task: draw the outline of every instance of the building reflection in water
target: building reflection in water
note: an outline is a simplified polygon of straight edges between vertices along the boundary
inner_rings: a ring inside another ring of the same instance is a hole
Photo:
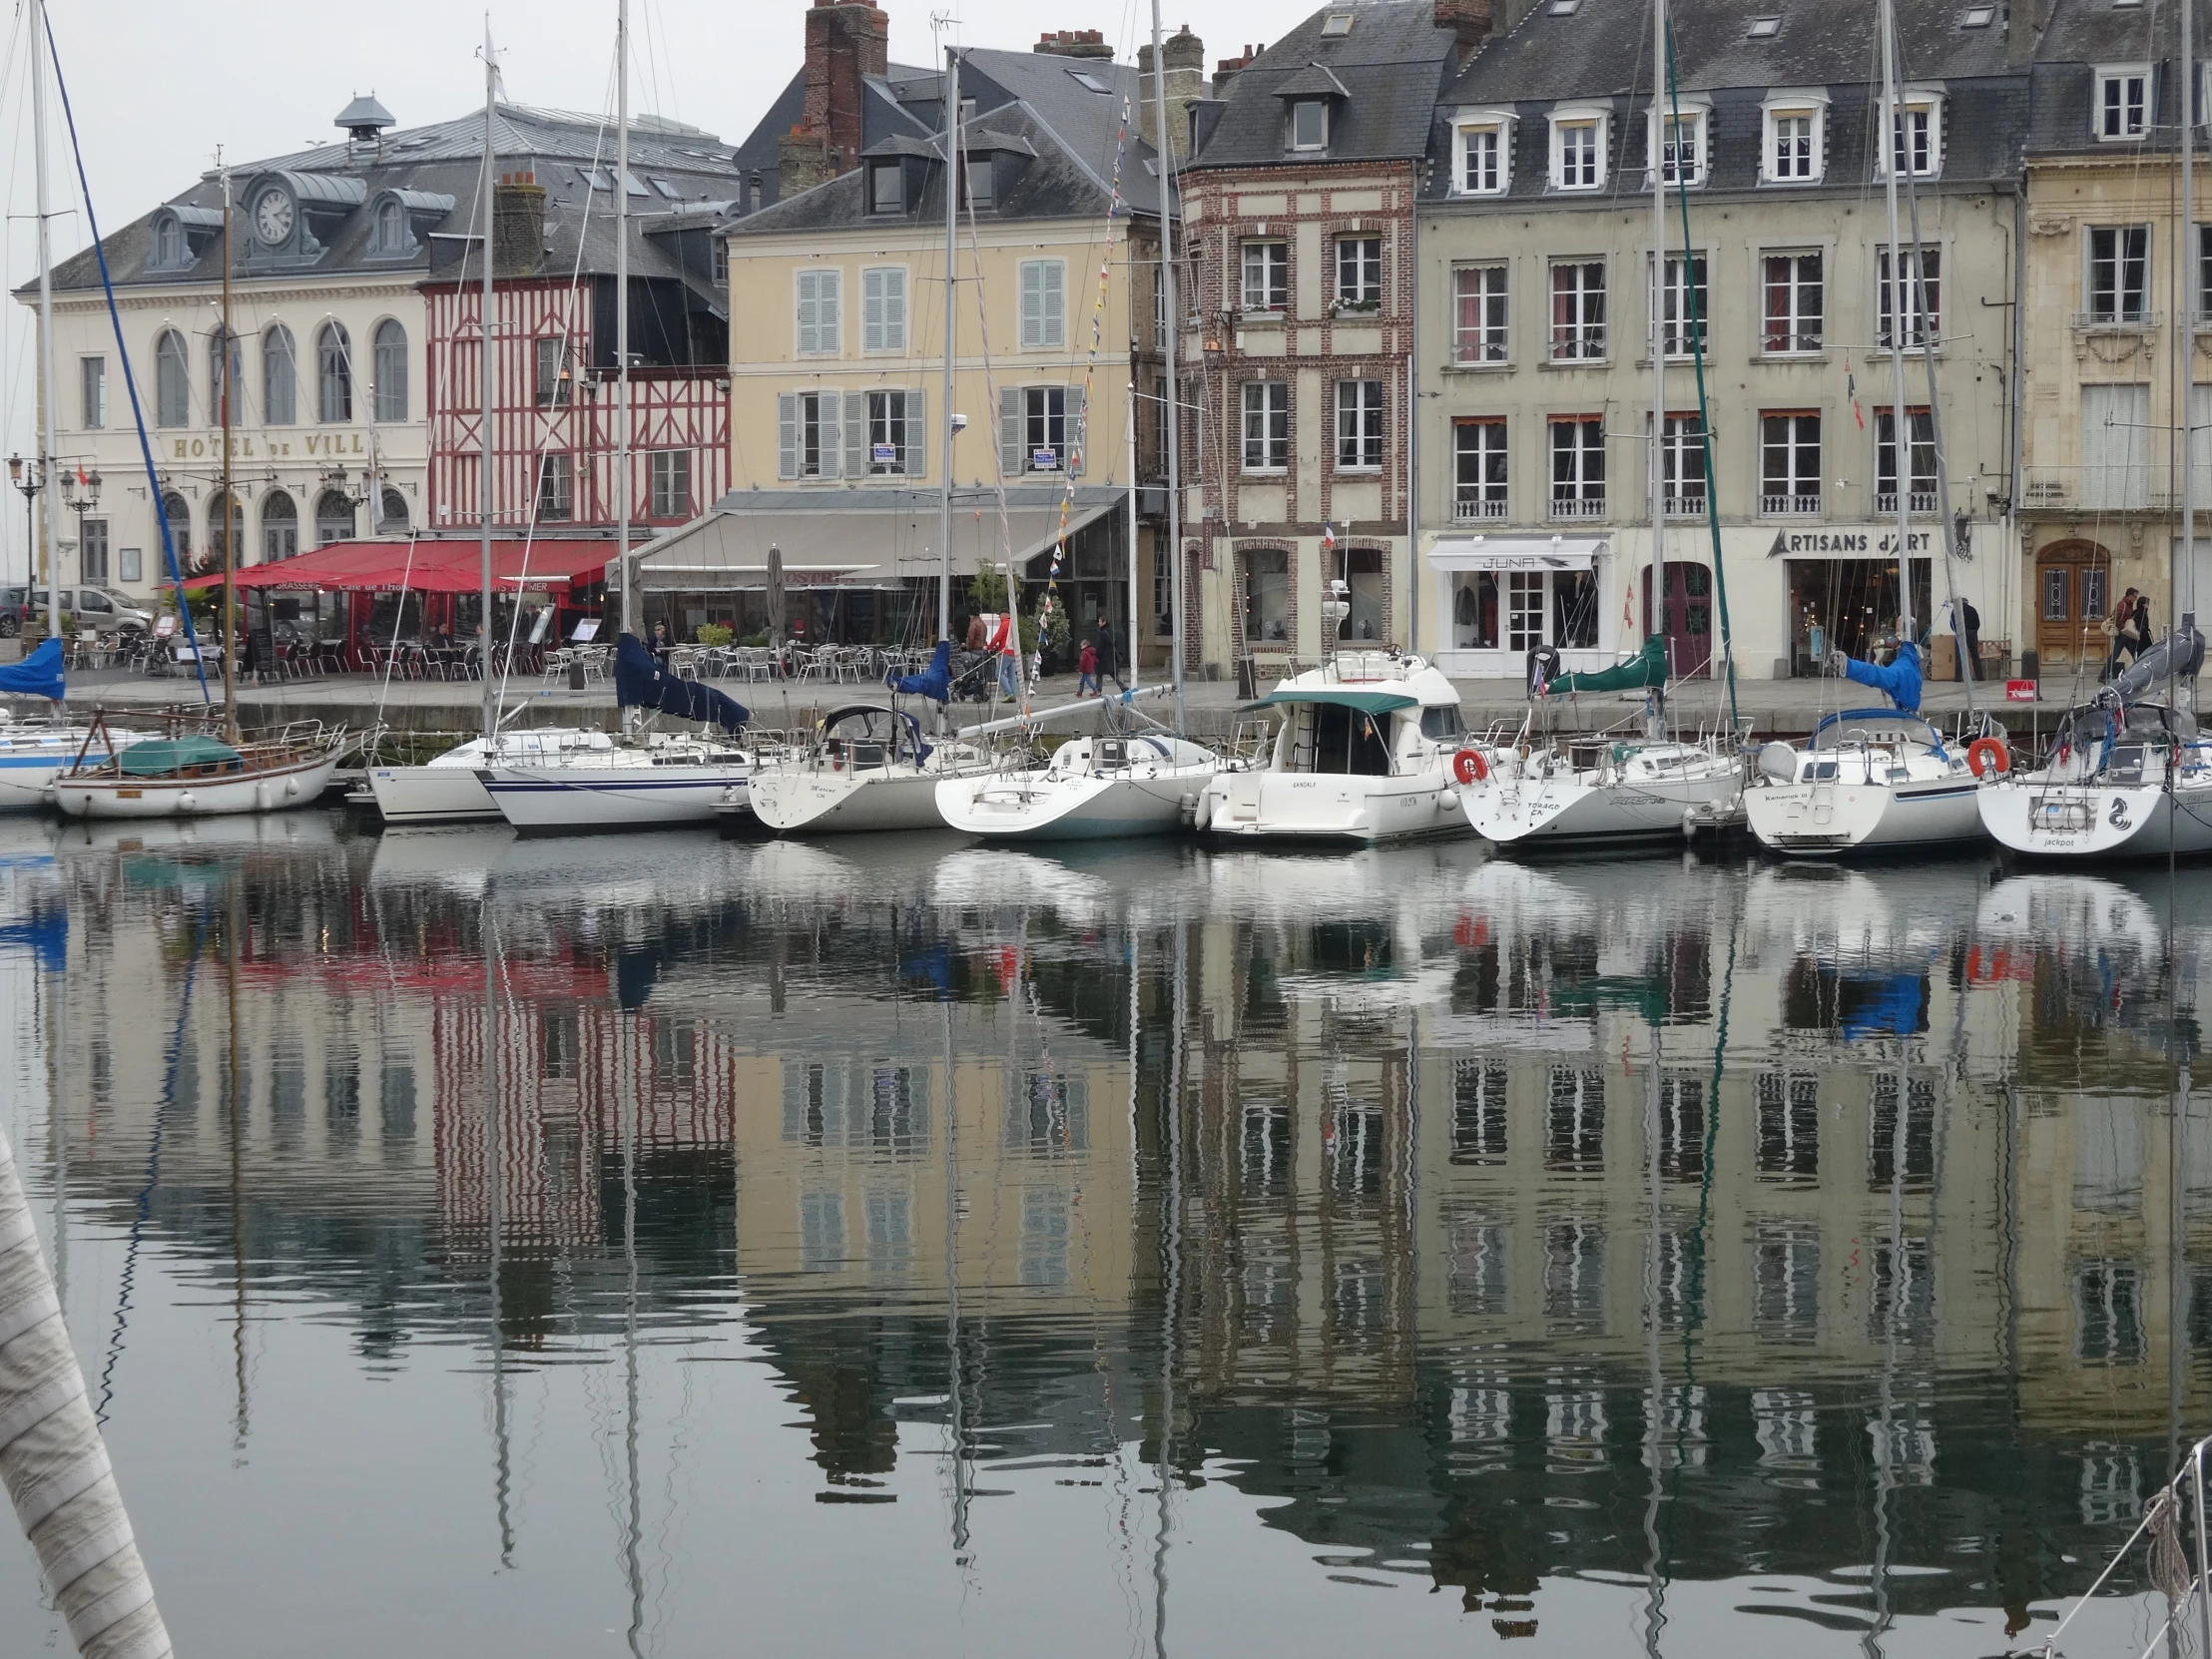
[[[300,819],[280,837],[67,835],[35,898],[74,926],[62,1128],[45,1149],[80,1215],[143,1216],[149,1242],[263,1313],[301,1293],[342,1309],[359,1365],[404,1375],[420,1345],[474,1344],[498,1420],[501,1558],[512,1559],[507,1375],[589,1349],[623,1352],[631,1422],[622,1527],[637,1647],[648,1625],[635,1425],[639,1347],[742,1331],[768,1355],[807,1432],[819,1502],[889,1502],[902,1459],[940,1467],[948,1550],[973,1571],[968,1506],[1006,1469],[1053,1458],[1129,1498],[1138,1479],[1157,1489],[1147,1622],[1159,1621],[1180,1495],[1225,1478],[1326,1569],[1355,1582],[1426,1581],[1509,1637],[1538,1633],[1573,1577],[1643,1586],[1643,1640],[1656,1647],[1671,1586],[1710,1579],[1825,1579],[1830,1593],[1756,1608],[1878,1638],[1898,1618],[1976,1606],[2025,1631],[2033,1605],[2082,1590],[2187,1438],[2212,1424],[2203,1355],[2212,1330],[2205,1102],[2180,1110],[2212,917],[2212,876],[2005,875],[1984,861],[1869,872],[1649,860],[1546,866],[1487,860],[1471,845],[1324,857],[1107,849],[1063,859],[937,843],[525,842],[485,830],[354,839]],[[235,954],[237,1061],[212,974]],[[121,1355],[115,1408],[156,1382]]]

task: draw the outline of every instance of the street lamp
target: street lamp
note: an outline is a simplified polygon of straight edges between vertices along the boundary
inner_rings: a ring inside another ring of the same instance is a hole
[[[37,551],[35,521],[35,499],[43,488],[44,470],[38,457],[26,458],[17,454],[10,456],[7,464],[11,485],[24,495],[26,503],[27,541],[27,593],[26,614],[28,610],[28,588],[35,587],[37,576]]]

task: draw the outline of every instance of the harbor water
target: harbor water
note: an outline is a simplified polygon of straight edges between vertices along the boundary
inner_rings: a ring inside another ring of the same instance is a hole
[[[1,1107],[125,1501],[180,1655],[1162,1655],[1858,1653],[1966,1659],[2037,1648],[2131,1532],[2184,1446],[2212,1429],[2212,1122],[2197,1001],[2212,959],[2212,870],[2032,873],[1979,857],[1860,870],[1659,857],[1513,862],[1471,841],[1312,855],[1130,842],[1040,856],[923,834],[817,845],[693,835],[520,840],[507,829],[365,832],[335,813],[169,825],[0,824]],[[2166,1611],[2136,1556],[2065,1632],[2066,1653],[2140,1653]],[[0,1625],[8,1654],[71,1651],[30,1545],[0,1543]]]

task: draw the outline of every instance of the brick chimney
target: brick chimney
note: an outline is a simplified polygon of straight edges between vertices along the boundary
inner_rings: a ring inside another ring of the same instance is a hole
[[[1203,42],[1186,24],[1163,43],[1162,57],[1166,67],[1165,94],[1170,143],[1177,163],[1187,159],[1190,146],[1189,106],[1206,95]],[[1142,105],[1141,130],[1144,140],[1159,150],[1152,49],[1149,43],[1139,46],[1137,57]]]
[[[1099,30],[1072,30],[1044,31],[1032,51],[1038,54],[1089,59],[1112,59],[1113,49]]]
[[[1264,45],[1246,45],[1241,56],[1219,59],[1213,78],[1213,91],[1216,98],[1222,97],[1230,81],[1242,70],[1250,65],[1264,50]]]
[[[495,188],[493,204],[493,257],[495,277],[524,276],[538,274],[543,262],[547,190],[535,184],[533,173],[502,174]]]
[[[786,196],[855,168],[862,148],[863,82],[886,75],[888,18],[874,0],[816,0],[806,14],[805,101],[802,122],[780,146],[780,168],[787,154],[799,165],[781,172],[778,194]]]
[[[1493,21],[1493,0],[1434,0],[1433,20],[1436,27],[1452,31],[1455,42],[1452,72],[1462,71],[1491,36]]]

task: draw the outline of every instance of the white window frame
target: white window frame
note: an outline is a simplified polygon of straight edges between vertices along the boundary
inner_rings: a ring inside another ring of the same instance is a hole
[[[1943,115],[1944,95],[1940,88],[1909,87],[1902,90],[1894,107],[1886,97],[1881,101],[1882,119],[1880,129],[1886,139],[1876,147],[1876,178],[1887,178],[1897,144],[1898,122],[1893,110],[1907,118],[1906,146],[1912,148],[1911,125],[1916,118],[1925,120],[1927,132],[1926,165],[1909,168],[1909,177],[1937,180],[1941,176],[1943,156]]]
[[[105,430],[108,419],[108,393],[105,355],[96,353],[81,356],[80,363],[81,430]]]
[[[1385,268],[1384,240],[1380,234],[1350,233],[1334,238],[1332,249],[1335,266],[1334,298],[1339,309],[1371,303],[1379,310],[1384,295]],[[1365,251],[1372,246],[1374,253],[1372,268],[1373,284],[1371,290],[1368,279],[1371,274]],[[1349,291],[1346,284],[1349,264],[1355,286]],[[1348,248],[1363,250],[1350,255],[1348,262]]]
[[[795,351],[798,356],[839,356],[841,348],[841,268],[803,268],[795,274]]]
[[[1515,116],[1506,111],[1484,110],[1465,112],[1454,123],[1452,190],[1458,196],[1501,196],[1511,189]],[[1474,178],[1472,140],[1487,137],[1490,147],[1490,164],[1479,181]]]
[[[1241,470],[1244,474],[1282,476],[1288,472],[1290,457],[1290,382],[1283,380],[1254,380],[1245,382],[1240,393]]]
[[[2137,223],[2117,225],[2092,225],[2083,227],[2081,246],[2081,320],[2091,327],[2141,327],[2148,324],[2155,271],[2151,256],[2153,239],[2149,225]],[[2099,234],[2113,238],[2111,303],[2108,314],[2100,314],[2097,302],[2095,246]],[[2137,266],[2140,279],[2135,295],[2137,303],[2131,312],[2124,303],[2127,289],[2123,275],[2130,264]],[[2132,236],[2141,238],[2141,256],[2131,261],[2125,253],[2122,239]]]
[[[1034,350],[1058,350],[1066,348],[1067,283],[1065,260],[1045,259],[1019,262],[1020,348]]]
[[[1674,411],[1663,415],[1659,444],[1663,506],[1666,516],[1674,518],[1703,518],[1706,512],[1711,483],[1705,468],[1705,444],[1702,417],[1694,411]],[[1694,465],[1695,477],[1689,475]]]
[[[1916,351],[1931,343],[1941,350],[1944,313],[1944,275],[1948,263],[1942,243],[1923,244],[1918,251],[1910,247],[1902,248],[1901,279],[1893,283],[1890,246],[1886,241],[1876,248],[1876,341],[1878,349],[1891,350],[1893,340],[1901,341],[1903,349]],[[1924,314],[1921,302],[1929,300]]]
[[[1826,248],[1762,248],[1757,251],[1759,288],[1757,325],[1760,354],[1766,356],[1812,355],[1825,351],[1827,302],[1831,285],[1826,265]],[[1791,300],[1785,346],[1771,344],[1773,323],[1768,303],[1775,283],[1767,266],[1776,260],[1791,262],[1787,288]],[[1801,301],[1807,285],[1801,261],[1817,261],[1821,307],[1816,316],[1803,308]],[[1816,324],[1810,330],[1804,325],[1810,320]]]
[[[1288,148],[1295,152],[1319,152],[1328,150],[1332,115],[1328,99],[1323,98],[1294,99],[1287,113],[1288,129]],[[1320,118],[1320,136],[1318,142],[1301,142],[1299,135],[1300,113],[1308,109],[1318,110]]]
[[[904,388],[870,388],[862,394],[865,424],[863,459],[864,473],[869,476],[917,476],[921,450],[916,429],[921,394]],[[878,443],[892,447],[895,457],[889,462],[878,461],[873,453]]]
[[[1606,105],[1564,105],[1554,109],[1549,116],[1549,187],[1553,192],[1578,193],[1602,190],[1607,182],[1611,111]],[[1575,176],[1570,182],[1566,170],[1566,134],[1588,131],[1591,135],[1592,151],[1586,159],[1578,155]]]
[[[687,519],[691,516],[694,478],[693,452],[687,449],[656,449],[649,452],[649,516],[659,519]],[[676,486],[681,473],[681,492]]]
[[[907,326],[907,273],[904,267],[888,266],[862,269],[862,353],[903,355],[906,350]]]
[[[2155,84],[2151,65],[2144,63],[2097,65],[2093,78],[2094,89],[2090,117],[2092,136],[2101,143],[2138,143],[2149,137],[2154,119]]]
[[[1762,184],[1786,187],[1820,184],[1825,178],[1827,93],[1816,90],[1794,90],[1774,93],[1763,101]],[[1810,171],[1803,174],[1783,171],[1781,121],[1803,119],[1810,123],[1809,155]]]
[[[1337,380],[1334,395],[1337,420],[1337,472],[1342,473],[1379,473],[1382,470],[1387,429],[1384,385],[1381,379]]]
[[[1610,276],[1604,259],[1558,258],[1548,262],[1546,295],[1550,308],[1548,356],[1552,362],[1592,363],[1606,360],[1609,350],[1607,303]],[[1572,290],[1575,300],[1573,321],[1562,322],[1559,318],[1559,292],[1558,272],[1572,269],[1577,275]],[[1588,281],[1588,275],[1593,268],[1597,274],[1594,286]]]
[[[1487,262],[1455,266],[1452,271],[1451,317],[1454,363],[1461,366],[1506,364],[1510,358],[1511,298],[1509,268],[1506,262]],[[1465,323],[1465,306],[1471,297],[1478,307],[1478,321],[1470,328]],[[1470,277],[1475,279],[1471,295],[1463,286]],[[1493,302],[1499,315],[1492,317]]]
[[[1239,284],[1240,310],[1247,315],[1273,316],[1286,313],[1290,303],[1290,276],[1289,243],[1285,239],[1257,237],[1242,240],[1239,253]],[[1282,281],[1279,295],[1262,293],[1271,303],[1253,304],[1256,262],[1263,289],[1272,288],[1271,275],[1279,272]],[[1273,260],[1266,256],[1267,250],[1275,251]]]
[[[1457,521],[1505,520],[1509,510],[1509,437],[1508,416],[1488,415],[1453,421],[1453,518]],[[1476,477],[1467,478],[1471,460]]]
[[[1703,99],[1681,98],[1678,117],[1689,130],[1690,166],[1687,184],[1690,189],[1702,188],[1706,180],[1709,162],[1710,104]],[[1647,108],[1647,160],[1645,189],[1653,188],[1656,183],[1669,190],[1680,188],[1680,182],[1673,177],[1660,178],[1659,162],[1662,155],[1662,135],[1676,118],[1675,99]]]
[[[1825,422],[1819,410],[1785,408],[1759,411],[1760,453],[1760,511],[1763,516],[1799,517],[1818,516],[1822,510]],[[1779,440],[1769,437],[1769,421],[1785,421],[1789,423]],[[1768,468],[1774,452],[1782,456],[1782,470],[1778,473]],[[1810,438],[1801,422],[1812,421]]]
[[[1710,354],[1712,316],[1710,292],[1711,258],[1705,249],[1696,249],[1687,256],[1670,252],[1656,267],[1647,259],[1647,278],[1655,283],[1652,293],[1656,341],[1664,346],[1667,361],[1691,361],[1693,354],[1689,347],[1692,318],[1684,301],[1696,293],[1696,324],[1699,340]]]
[[[1904,486],[1909,497],[1907,510],[1916,516],[1936,513],[1939,497],[1933,415],[1929,407],[1908,405]],[[1871,422],[1875,440],[1875,512],[1882,516],[1895,515],[1900,484],[1895,409],[1886,405],[1875,408]]]
[[[1552,518],[1587,519],[1604,517],[1606,494],[1606,447],[1601,417],[1581,414],[1553,414],[1546,417],[1546,453],[1548,512]],[[1568,442],[1561,444],[1562,429],[1567,429]],[[1562,458],[1568,463],[1562,476]]]

